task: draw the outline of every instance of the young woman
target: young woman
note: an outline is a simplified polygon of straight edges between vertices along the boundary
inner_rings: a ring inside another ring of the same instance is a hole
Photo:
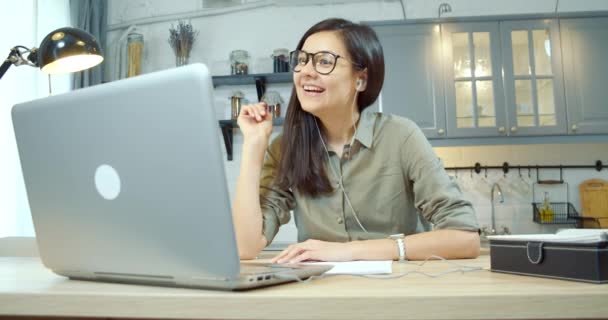
[[[433,254],[447,258],[476,258],[479,253],[478,224],[471,204],[464,200],[456,184],[452,182],[421,131],[412,121],[399,117],[365,110],[378,98],[384,79],[384,60],[381,46],[374,31],[369,27],[341,19],[328,19],[315,24],[304,35],[290,56],[294,87],[289,104],[282,134],[269,144],[272,127],[272,115],[267,112],[265,103],[244,106],[237,120],[244,137],[241,164],[233,206],[233,215],[240,259],[252,259],[271,242],[281,225],[287,223],[293,210],[300,242],[290,246],[272,260],[277,263],[294,263],[306,260],[339,261],[358,260],[425,259]]]

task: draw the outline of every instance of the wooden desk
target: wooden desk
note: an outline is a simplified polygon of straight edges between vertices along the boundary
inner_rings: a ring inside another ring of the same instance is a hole
[[[457,261],[468,266],[482,266],[485,270],[461,274],[453,273],[437,278],[414,274],[391,280],[379,280],[347,276],[332,276],[305,283],[293,283],[245,292],[227,292],[75,281],[58,276],[43,267],[38,258],[0,258],[0,315],[142,318],[222,319],[473,319],[608,318],[608,286],[496,273],[489,272],[489,256],[482,256],[478,259]],[[425,272],[440,272],[454,268],[445,262],[433,261],[422,267]],[[413,270],[418,266],[394,263],[394,272]]]

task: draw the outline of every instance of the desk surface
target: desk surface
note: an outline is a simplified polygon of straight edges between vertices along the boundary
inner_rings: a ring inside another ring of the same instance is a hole
[[[44,267],[38,258],[0,258],[0,315],[103,317],[136,318],[225,319],[424,319],[467,319],[608,318],[608,285],[600,285],[489,272],[489,255],[473,260],[457,260],[460,264],[483,267],[484,270],[466,273],[452,273],[436,278],[415,274],[392,280],[381,280],[347,276],[331,276],[305,283],[292,283],[244,292],[228,292],[76,281],[56,275]],[[441,261],[430,261],[420,269],[432,273],[450,270],[453,266]],[[417,265],[394,263],[394,273],[415,270]]]

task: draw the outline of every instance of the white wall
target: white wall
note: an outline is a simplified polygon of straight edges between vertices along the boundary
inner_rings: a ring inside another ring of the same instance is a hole
[[[0,81],[0,149],[2,160],[0,164],[0,237],[10,235],[16,230],[21,228],[17,223],[17,203],[23,203],[22,197],[17,198],[17,190],[21,190],[20,172],[14,139],[13,127],[10,115],[12,105],[17,102],[27,100],[36,95],[36,86],[30,85],[37,82],[36,74],[37,70],[27,67],[16,67],[12,66]],[[0,21],[0,30],[13,30],[16,32],[2,32],[4,36],[0,37],[1,59],[4,60],[10,49],[16,45],[22,45],[29,46],[35,42],[36,36],[36,26],[33,22],[36,10],[36,0],[22,1],[20,5],[10,10],[3,10],[2,17]],[[14,26],[21,26],[17,31]]]
[[[17,154],[11,117],[11,109],[14,104],[30,100],[48,95],[48,77],[37,69],[26,66],[16,67],[12,66],[0,81],[0,230],[0,237],[7,236],[16,236],[33,235],[33,229],[22,176]],[[0,42],[0,48],[3,61],[10,49],[16,45],[22,45],[29,48],[37,47],[45,35],[56,28],[68,25],[69,21],[68,0],[31,0],[23,1],[0,14],[0,29],[4,30]],[[53,93],[60,93],[70,89],[69,76],[53,76]]]

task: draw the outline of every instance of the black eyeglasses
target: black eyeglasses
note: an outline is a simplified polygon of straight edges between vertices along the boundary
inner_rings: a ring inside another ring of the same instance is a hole
[[[328,51],[321,51],[314,53],[309,53],[305,51],[301,50],[295,50],[290,53],[290,59],[289,61],[291,69],[295,72],[300,72],[312,57],[313,66],[316,72],[323,75],[327,75],[331,73],[335,68],[338,58],[342,58],[343,60],[347,61],[356,66],[362,68],[359,64],[353,62],[341,56]]]

